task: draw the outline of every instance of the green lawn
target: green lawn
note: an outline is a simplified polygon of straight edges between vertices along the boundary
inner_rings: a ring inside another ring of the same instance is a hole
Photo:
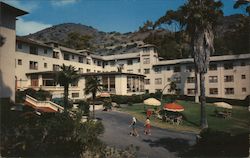
[[[250,113],[246,107],[233,106],[232,113],[232,117],[227,119],[219,118],[215,116],[214,115],[214,110],[217,108],[213,105],[208,103],[206,109],[209,128],[220,131],[229,132],[235,134],[249,132],[250,122]],[[189,131],[197,133],[199,133],[200,129],[199,127],[200,117],[200,105],[192,102],[186,101],[177,101],[180,105],[184,106],[185,110],[182,112],[186,119],[185,119],[181,125],[177,126],[178,125],[173,125],[154,118],[152,119],[151,120],[153,126],[155,126],[163,128],[167,128],[171,130],[184,131]],[[144,104],[133,104],[133,106],[129,106],[125,108],[121,108],[121,111],[124,111],[129,113],[137,117],[140,121],[144,121],[145,119]]]

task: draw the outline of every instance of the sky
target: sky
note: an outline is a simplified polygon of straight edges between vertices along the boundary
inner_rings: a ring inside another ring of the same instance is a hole
[[[18,18],[16,27],[17,31],[17,35],[25,35],[36,32],[43,29],[50,27],[57,24],[66,23],[80,23],[89,26],[91,26],[99,30],[99,31],[110,32],[114,31],[123,33],[136,31],[147,20],[155,21],[159,18],[164,15],[166,11],[171,9],[175,10],[186,2],[186,0],[0,0],[18,8],[29,12],[29,14],[19,17]],[[235,0],[221,0],[224,4],[223,10],[225,15],[229,15],[237,13],[244,13],[244,9],[233,9],[233,5],[235,2]]]

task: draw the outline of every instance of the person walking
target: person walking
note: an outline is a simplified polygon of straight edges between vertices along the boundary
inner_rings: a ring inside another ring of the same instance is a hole
[[[145,127],[144,134],[151,135],[151,129],[150,131],[151,127],[150,121],[148,116],[147,118],[144,125]]]
[[[136,125],[137,121],[135,117],[134,118],[133,116],[132,121],[130,125],[131,128],[132,126],[132,131],[130,132],[130,136],[139,136],[138,131],[137,133]]]

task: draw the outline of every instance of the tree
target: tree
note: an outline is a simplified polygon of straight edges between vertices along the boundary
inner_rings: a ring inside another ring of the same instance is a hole
[[[93,37],[86,35],[81,35],[80,33],[76,32],[73,32],[69,33],[65,42],[65,46],[66,45],[71,48],[78,49],[86,49],[91,47],[90,43],[90,39]]]
[[[77,82],[80,76],[79,75],[75,69],[75,67],[71,66],[73,65],[67,66],[63,64],[64,65],[60,66],[61,69],[62,70],[57,73],[57,82],[62,86],[64,86],[64,105],[65,111],[68,106],[68,98],[69,84],[71,84]]]
[[[236,9],[242,6],[246,6],[245,7],[246,12],[250,15],[250,1],[248,0],[237,0],[234,5],[235,10]]]
[[[167,18],[160,18],[162,21],[159,23],[165,23],[174,20],[179,22],[181,27],[189,36],[191,42],[190,43],[192,50],[194,59],[195,69],[200,76],[200,91],[201,93],[200,97],[201,107],[201,119],[200,124],[202,129],[208,127],[205,106],[206,108],[205,85],[204,81],[205,79],[205,74],[207,73],[207,69],[209,65],[210,54],[214,53],[214,48],[213,44],[214,38],[214,29],[216,25],[218,17],[222,15],[223,13],[221,9],[222,5],[221,1],[207,0],[190,0],[176,11],[171,11],[172,15]]]
[[[86,78],[85,88],[84,90],[86,95],[90,94],[90,93],[92,94],[93,108],[93,118],[95,118],[95,103],[96,95],[97,93],[102,91],[102,86],[100,82],[100,78],[99,80],[98,77],[94,76],[90,76]]]

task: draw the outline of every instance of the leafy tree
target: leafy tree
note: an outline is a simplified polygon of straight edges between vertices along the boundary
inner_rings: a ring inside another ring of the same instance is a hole
[[[221,1],[207,0],[190,0],[182,6],[176,11],[171,11],[171,16],[169,14],[166,14],[170,16],[160,19],[164,19],[160,23],[166,22],[170,22],[174,20],[179,22],[182,29],[189,35],[190,39],[190,45],[192,49],[194,60],[196,70],[200,75],[200,85],[201,97],[200,95],[201,103],[201,128],[208,128],[205,106],[206,108],[205,86],[204,79],[205,81],[205,76],[209,64],[209,60],[210,54],[214,53],[214,44],[213,46],[214,36],[213,30],[215,27],[217,22],[217,18],[223,14],[221,9],[222,5]]]
[[[71,66],[73,65],[67,66],[63,64],[64,65],[60,66],[61,69],[62,70],[57,73],[57,82],[62,86],[64,86],[64,104],[65,112],[68,105],[68,100],[69,84],[71,84],[77,82],[80,76],[79,75],[75,69],[75,67]]]
[[[143,25],[142,27],[139,27],[139,31],[142,32],[149,31],[147,30],[152,30],[154,25],[153,26],[153,22],[149,20],[147,20]]]
[[[93,108],[93,118],[95,118],[95,101],[97,93],[102,91],[102,86],[100,82],[100,79],[96,76],[90,76],[86,78],[85,88],[84,90],[86,95],[91,94],[92,94]]]

